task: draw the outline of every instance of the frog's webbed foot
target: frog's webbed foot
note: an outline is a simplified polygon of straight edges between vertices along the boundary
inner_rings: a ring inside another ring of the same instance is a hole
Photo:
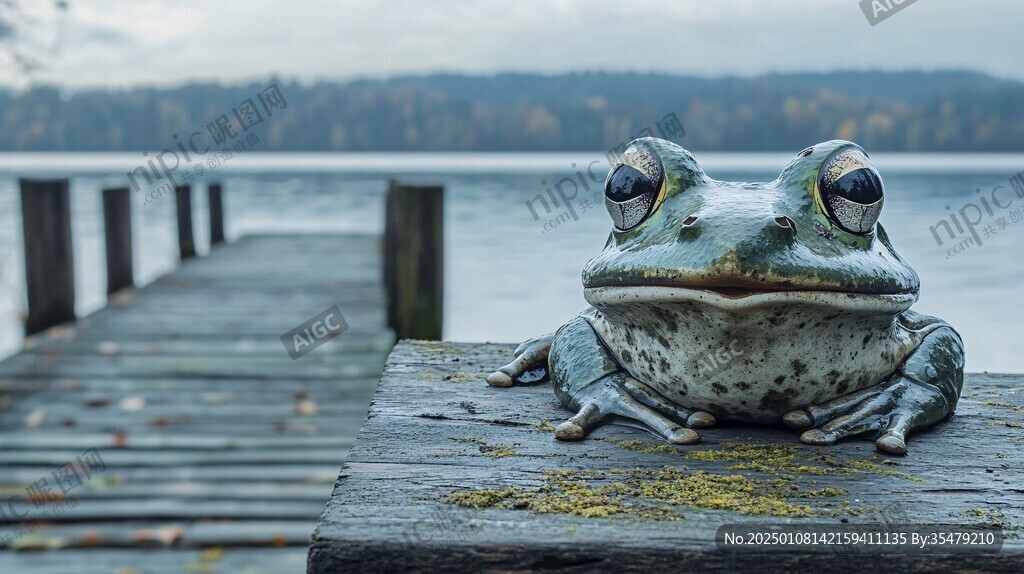
[[[963,349],[961,339],[951,328],[944,326],[930,333],[921,344],[892,377],[876,386],[860,390],[826,402],[790,412],[784,416],[784,422],[792,428],[805,431],[800,438],[803,443],[818,445],[830,445],[845,437],[872,433],[878,450],[894,454],[905,454],[907,437],[913,432],[926,428],[948,417],[953,411],[960,395],[963,378]]]
[[[715,423],[715,417],[703,411],[688,411],[669,401],[645,384],[622,372],[615,372],[589,384],[577,400],[580,405],[577,414],[559,425],[555,431],[556,438],[563,440],[581,440],[594,429],[617,418],[629,423],[638,423],[674,444],[694,444],[700,441],[700,434],[684,425],[695,427],[707,427]]]
[[[533,384],[543,382],[547,377],[547,360],[556,334],[552,333],[528,340],[517,347],[514,354],[515,358],[511,363],[502,367],[487,377],[488,384],[497,387],[510,387],[517,382],[521,384]]]

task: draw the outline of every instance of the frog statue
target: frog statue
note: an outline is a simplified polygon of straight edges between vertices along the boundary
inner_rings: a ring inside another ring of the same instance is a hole
[[[783,423],[800,431],[803,443],[826,446],[851,435],[870,435],[881,452],[905,454],[908,435],[946,419],[955,409],[963,383],[964,350],[961,338],[947,322],[909,310],[919,294],[919,277],[894,250],[879,220],[884,199],[882,180],[863,149],[848,141],[831,141],[803,150],[772,183],[720,182],[707,177],[690,153],[669,141],[643,137],[632,142],[604,180],[605,203],[614,225],[603,251],[586,264],[582,276],[585,300],[592,306],[552,334],[525,341],[515,352],[515,360],[487,377],[490,386],[508,387],[550,377],[557,398],[576,414],[555,428],[558,440],[580,440],[598,426],[610,421],[640,426],[675,444],[695,444],[701,439],[696,429],[712,426],[718,419],[762,423]]]

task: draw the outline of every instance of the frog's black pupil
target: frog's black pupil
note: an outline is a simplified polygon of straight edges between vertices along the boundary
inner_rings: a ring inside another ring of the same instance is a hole
[[[621,203],[648,193],[656,192],[655,187],[647,176],[632,166],[624,164],[617,168],[608,182],[606,193],[607,198],[617,203]]]
[[[873,170],[866,168],[860,168],[843,176],[827,191],[845,198],[862,205],[870,205],[882,199],[882,185],[877,175]]]

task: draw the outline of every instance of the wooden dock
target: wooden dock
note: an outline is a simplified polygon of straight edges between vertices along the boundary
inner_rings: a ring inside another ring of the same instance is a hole
[[[363,421],[394,335],[387,327],[379,236],[248,236],[183,263],[181,267],[144,288],[117,292],[105,309],[75,323],[54,327],[29,339],[25,350],[0,363],[0,549],[0,572],[131,572],[303,572],[310,536],[329,496],[341,465]],[[302,358],[291,360],[279,337],[335,303],[340,307],[350,329]],[[63,493],[54,474],[73,469],[83,481]]]
[[[700,445],[673,447],[642,431],[620,426],[599,427],[585,442],[556,442],[552,427],[568,416],[547,384],[501,389],[487,386],[484,377],[513,356],[511,345],[479,345],[402,341],[391,353],[368,418],[350,453],[310,548],[309,572],[617,572],[797,572],[837,571],[1024,572],[1024,380],[1021,376],[969,374],[955,417],[930,432],[914,437],[904,458],[877,453],[872,442],[849,440],[832,447],[803,446],[794,432],[784,428],[729,424],[703,429]],[[945,524],[1007,534],[997,553],[887,552],[877,546],[862,552],[722,551],[715,546],[716,530],[725,525],[820,524],[833,528],[880,528],[884,531],[916,525]]]

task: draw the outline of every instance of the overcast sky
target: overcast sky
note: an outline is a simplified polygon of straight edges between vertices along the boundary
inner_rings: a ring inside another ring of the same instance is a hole
[[[395,0],[71,0],[66,16],[56,17],[46,0],[20,0],[33,15],[5,50],[0,45],[0,85],[23,87],[29,82],[12,60],[11,51],[45,55],[45,67],[31,75],[31,82],[55,83],[71,87],[165,85],[205,80],[233,83],[275,76],[303,81],[351,79],[444,71],[484,74],[506,71],[559,72],[577,70],[631,70],[713,75],[846,69],[969,69],[1024,80],[1024,0],[919,0],[872,28],[855,0],[549,0],[545,1]]]

